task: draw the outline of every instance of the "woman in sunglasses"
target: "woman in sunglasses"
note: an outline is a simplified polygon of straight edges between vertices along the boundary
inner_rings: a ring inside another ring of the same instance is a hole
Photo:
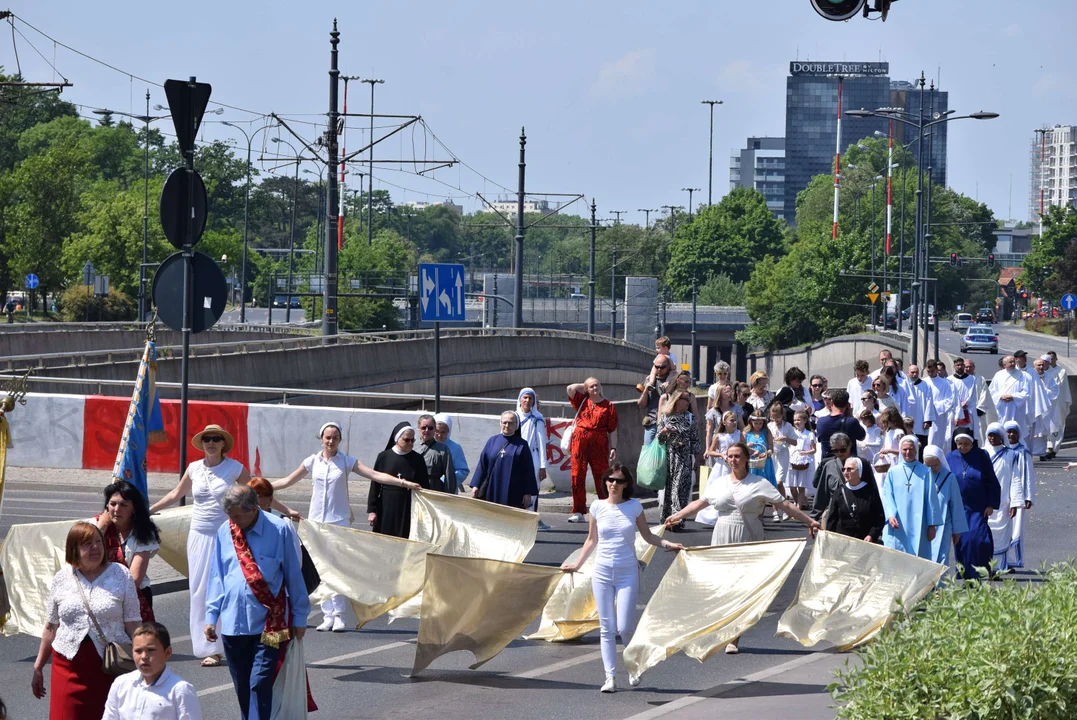
[[[590,506],[588,536],[576,561],[562,566],[562,571],[577,572],[597,546],[597,554],[592,575],[592,588],[599,617],[601,654],[605,671],[605,681],[601,688],[602,693],[615,693],[616,635],[620,634],[623,646],[629,645],[636,621],[636,607],[639,589],[639,568],[635,551],[635,538],[637,531],[647,543],[670,550],[684,550],[684,545],[659,538],[652,534],[647,524],[642,505],[634,497],[634,479],[630,470],[615,459],[602,477],[608,492],[607,499],[596,499]],[[637,686],[639,681],[630,679],[630,684]]]
[[[219,638],[211,643],[205,639],[204,631],[211,558],[216,556],[217,530],[228,518],[220,503],[233,483],[246,484],[251,480],[248,470],[237,460],[225,456],[235,445],[232,435],[218,425],[210,424],[192,438],[192,446],[205,454],[204,458],[190,463],[178,484],[173,490],[151,506],[150,511],[154,513],[170,506],[189,493],[193,496],[193,507],[187,543],[190,595],[190,633],[194,656],[203,658],[202,667],[217,667],[223,664],[223,646]]]

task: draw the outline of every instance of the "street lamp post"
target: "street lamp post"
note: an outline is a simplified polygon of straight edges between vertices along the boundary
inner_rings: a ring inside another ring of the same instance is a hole
[[[638,208],[637,211],[645,213],[645,230],[650,230],[649,220],[649,216],[651,212],[658,212],[658,209],[642,208]]]
[[[259,133],[274,125],[268,124],[248,134],[242,127],[229,121],[222,121],[222,124],[239,130],[244,136],[247,141],[247,156],[246,181],[244,207],[244,221],[243,244],[241,263],[241,295],[240,324],[245,323],[247,266],[249,201],[251,184],[251,155],[253,138]],[[270,306],[269,310],[270,314],[272,310]]]
[[[871,270],[872,282],[875,283],[876,271],[876,223],[875,200],[875,192],[876,186],[879,180],[883,179],[882,176],[875,176],[872,181],[871,186]],[[877,314],[876,303],[872,303],[872,319],[873,329],[877,330]],[[884,330],[885,328],[885,307],[884,309]]]
[[[93,113],[99,115],[120,115],[144,122],[144,198],[143,235],[141,261],[139,269],[138,314],[139,322],[145,322],[148,314],[148,305],[145,292],[145,271],[148,260],[148,234],[149,164],[149,128],[150,122],[171,117],[167,115],[150,117],[150,93],[147,88],[145,97],[146,105],[146,115],[138,115],[105,109],[94,109]]]
[[[710,122],[709,129],[708,181],[708,206],[712,205],[713,171],[713,129],[714,105],[723,104],[722,100],[704,100],[700,103],[709,105]]]
[[[691,222],[693,218],[693,200],[692,202],[693,193],[701,190],[698,188],[686,187],[681,190],[689,193],[689,204],[688,208],[689,220]]]
[[[373,228],[372,221],[373,167],[374,135],[374,101],[375,85],[384,83],[384,79],[378,79],[368,78],[360,81],[370,85],[371,94],[370,117],[370,144],[368,178],[369,183],[368,190],[368,206],[367,210],[368,232],[368,246],[372,245]]]
[[[280,138],[272,138],[273,142],[287,145],[295,154],[295,168],[293,190],[293,198],[290,228],[289,247],[289,258],[287,280],[287,288],[285,322],[290,324],[290,315],[292,295],[292,289],[294,266],[294,248],[296,213],[297,206],[299,179],[299,169],[302,158],[291,143]]]
[[[913,120],[911,114],[897,108],[881,108],[871,111],[863,109],[846,111],[846,115],[859,118],[878,117],[894,120],[917,129],[917,164],[918,176],[916,196],[917,201],[916,214],[916,236],[914,250],[913,292],[911,316],[913,328],[911,349],[913,358],[917,357],[919,321],[916,314],[920,303],[920,287],[919,278],[923,276],[922,263],[927,262],[924,254],[923,223],[923,146],[924,130],[932,126],[958,119],[990,120],[999,117],[999,113],[980,111],[957,117],[946,112],[924,123],[924,90],[926,79],[923,73],[918,81],[920,89],[920,100],[917,118]]]

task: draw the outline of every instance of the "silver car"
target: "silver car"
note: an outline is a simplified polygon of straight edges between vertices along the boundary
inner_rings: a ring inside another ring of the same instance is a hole
[[[978,325],[974,325],[965,332],[960,345],[960,352],[966,353],[972,350],[983,350],[994,354],[998,354],[998,338],[994,329],[988,326]]]
[[[974,323],[974,317],[969,313],[956,313],[951,321],[951,330],[957,332],[963,332],[969,329]]]

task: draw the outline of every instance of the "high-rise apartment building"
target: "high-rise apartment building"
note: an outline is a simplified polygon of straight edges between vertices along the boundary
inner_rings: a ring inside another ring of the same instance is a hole
[[[1058,125],[1036,132],[1030,144],[1030,175],[1029,220],[1038,228],[1041,215],[1041,189],[1044,209],[1052,206],[1077,205],[1077,126],[1067,125]],[[1043,156],[1043,163],[1041,167],[1041,151]]]
[[[731,153],[730,164],[730,187],[754,188],[765,196],[768,209],[780,219],[784,218],[785,188],[785,139],[770,137],[752,137],[747,139],[746,148]]]
[[[870,136],[877,131],[885,135],[889,134],[889,121],[878,117],[856,118],[845,115],[845,111],[855,109],[901,108],[917,118],[920,107],[919,89],[906,82],[890,82],[888,62],[864,63],[795,61],[790,64],[790,74],[787,79],[785,184],[783,213],[787,222],[795,223],[797,194],[806,188],[813,176],[832,173],[836,141],[839,77],[842,78],[842,152],[857,141]],[[945,185],[946,171],[946,143],[945,124],[939,124],[931,146],[925,140],[925,168],[930,164],[934,181]],[[924,103],[925,121],[935,112],[942,113],[948,109],[948,93],[936,90],[933,95],[925,90]],[[894,143],[908,144],[915,139],[915,129],[894,121]]]

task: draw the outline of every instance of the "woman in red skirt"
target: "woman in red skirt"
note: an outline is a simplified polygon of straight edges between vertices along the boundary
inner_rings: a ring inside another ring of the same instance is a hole
[[[577,412],[570,450],[571,465],[572,513],[568,519],[569,522],[587,522],[588,510],[586,499],[586,474],[589,465],[594,481],[597,495],[601,499],[606,499],[607,491],[601,479],[608,468],[609,461],[616,458],[615,440],[618,422],[616,410],[612,403],[603,397],[601,385],[596,378],[590,377],[585,382],[568,385],[566,391],[572,406]]]
[[[139,599],[131,574],[124,565],[107,561],[103,537],[97,526],[88,522],[76,522],[68,533],[65,549],[66,565],[53,578],[47,603],[48,619],[34,665],[32,688],[35,697],[42,698],[47,694],[42,670],[52,655],[50,710],[49,720],[100,720],[113,678],[101,670],[106,645],[111,642],[130,643],[132,634],[141,622]]]

